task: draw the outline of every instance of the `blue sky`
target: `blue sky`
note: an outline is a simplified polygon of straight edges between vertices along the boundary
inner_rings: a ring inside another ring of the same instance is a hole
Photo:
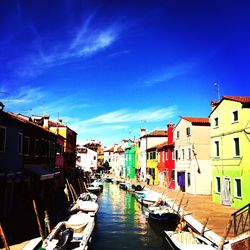
[[[120,143],[122,139],[137,138],[140,134],[140,128],[144,127],[149,131],[156,129],[165,129],[167,123],[172,122],[176,124],[181,116],[207,117],[210,112],[210,101],[217,99],[217,92],[214,83],[218,83],[220,87],[220,95],[231,95],[250,96],[249,84],[250,80],[249,68],[250,48],[250,1],[210,0],[197,1],[159,0],[115,0],[111,1],[79,0],[40,0],[32,1],[2,0],[0,4],[1,17],[0,22],[0,99],[6,106],[4,110],[29,115],[40,115],[49,114],[52,120],[62,118],[64,124],[78,132],[78,143],[91,139],[101,140],[104,145]]]

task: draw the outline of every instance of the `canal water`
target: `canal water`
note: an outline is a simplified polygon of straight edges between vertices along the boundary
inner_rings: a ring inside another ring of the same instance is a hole
[[[168,245],[164,238],[164,230],[173,230],[176,225],[167,225],[166,222],[156,222],[146,217],[146,209],[139,204],[132,193],[123,190],[119,188],[119,185],[111,183],[104,182],[104,186],[102,194],[99,197],[99,209],[96,220],[96,225],[93,234],[92,241],[89,248],[94,250],[103,249],[160,249],[169,249]]]

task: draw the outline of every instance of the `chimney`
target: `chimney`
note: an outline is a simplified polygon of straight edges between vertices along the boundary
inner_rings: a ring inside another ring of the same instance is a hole
[[[118,147],[118,144],[116,142],[114,145],[114,152],[116,152]]]
[[[47,113],[45,116],[44,114],[43,121],[43,127],[48,129],[49,127],[49,119],[50,117]]]
[[[141,137],[145,136],[146,134],[146,129],[145,128],[141,128]]]
[[[173,134],[174,124],[172,123],[168,123],[170,124],[167,124],[168,138],[168,144],[172,144],[173,142]]]
[[[212,111],[219,105],[220,101],[214,100],[215,101],[211,101],[211,105]]]

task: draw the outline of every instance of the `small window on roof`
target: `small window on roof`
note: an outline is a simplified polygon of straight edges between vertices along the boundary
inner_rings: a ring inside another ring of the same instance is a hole
[[[214,126],[216,129],[219,125],[219,120],[217,116],[215,119],[214,117]]]
[[[232,122],[235,123],[233,122],[238,122],[238,110],[236,110],[232,112]]]

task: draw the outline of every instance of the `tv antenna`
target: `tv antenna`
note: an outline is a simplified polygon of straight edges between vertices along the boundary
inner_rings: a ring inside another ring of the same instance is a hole
[[[218,101],[220,100],[220,85],[218,83],[214,83],[214,87],[216,88]]]

